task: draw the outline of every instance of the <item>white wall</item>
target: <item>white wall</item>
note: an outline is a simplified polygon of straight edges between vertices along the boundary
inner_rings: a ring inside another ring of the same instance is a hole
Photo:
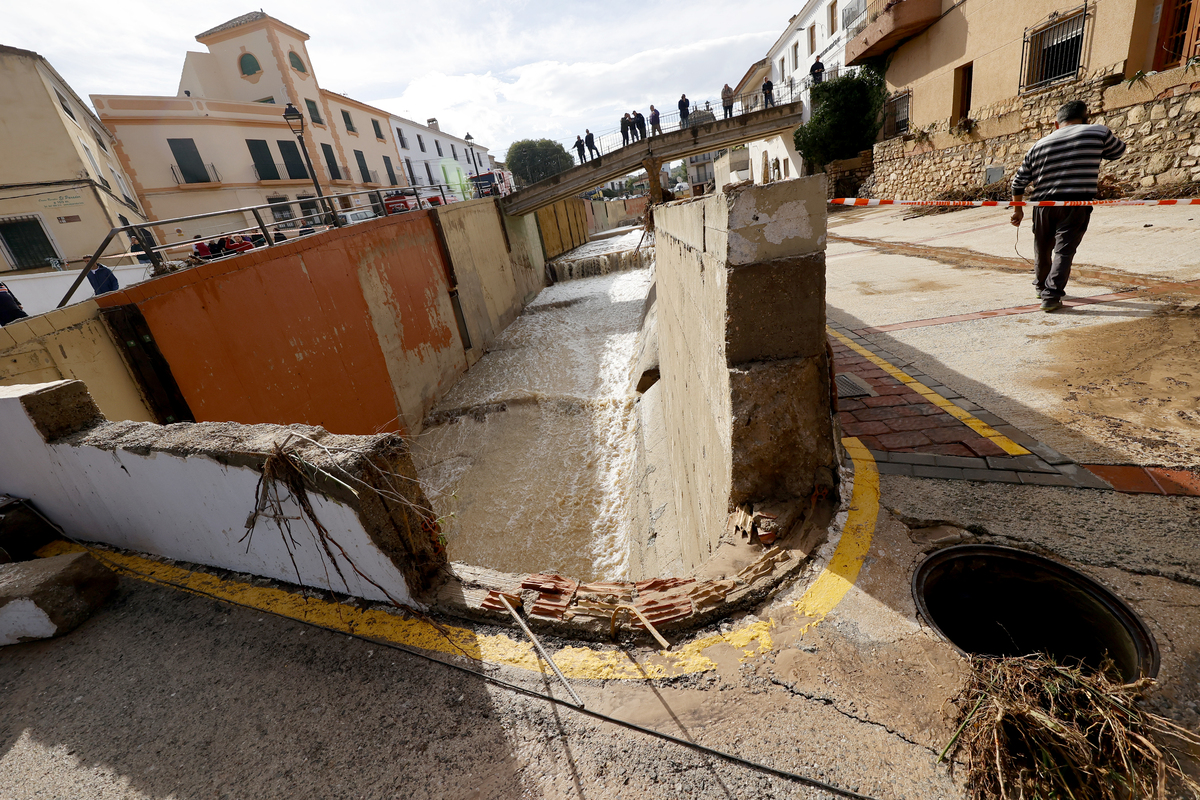
[[[270,522],[259,520],[247,547],[245,522],[255,505],[255,488],[260,474],[251,469],[225,466],[205,457],[184,458],[159,452],[144,456],[121,450],[114,452],[93,447],[45,443],[22,404],[19,396],[67,382],[0,387],[0,492],[32,500],[38,509],[74,538],[294,583],[300,583],[385,602],[387,595],[361,578],[338,556],[348,586],[342,583],[305,520],[292,520],[294,568],[280,531]],[[370,539],[352,508],[310,493],[313,510],[334,539],[343,546],[359,569],[400,602],[412,603],[403,575]],[[284,506],[287,516],[302,516],[293,502]]]
[[[69,270],[31,273],[0,272],[0,281],[6,284],[31,317],[54,310],[83,267],[79,265]],[[150,264],[135,264],[112,268],[122,288],[144,281],[150,277]],[[70,304],[83,301],[94,296],[91,284],[85,279],[72,297]]]

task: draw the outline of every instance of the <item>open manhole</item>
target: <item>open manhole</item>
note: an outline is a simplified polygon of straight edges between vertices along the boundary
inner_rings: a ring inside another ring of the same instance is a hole
[[[1010,548],[985,545],[962,545],[946,548],[931,555],[918,568],[913,577],[913,596],[923,617],[945,638],[965,653],[993,656],[1017,656],[1043,652],[1063,663],[1080,663],[1098,669],[1106,656],[1112,659],[1123,678],[1129,682],[1141,676],[1156,676],[1159,665],[1158,645],[1142,621],[1113,593],[1080,572],[1037,555]]]

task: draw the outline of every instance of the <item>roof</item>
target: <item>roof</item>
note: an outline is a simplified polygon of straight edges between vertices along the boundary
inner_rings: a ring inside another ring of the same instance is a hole
[[[261,10],[256,12],[251,12],[237,17],[199,34],[195,38],[201,41],[208,37],[246,25],[263,20],[270,19],[296,31],[307,38],[307,34],[271,17]]]
[[[752,82],[753,76],[764,67],[768,64],[768,58],[764,58],[752,64],[735,88],[735,94],[742,94],[745,86],[748,82]]]

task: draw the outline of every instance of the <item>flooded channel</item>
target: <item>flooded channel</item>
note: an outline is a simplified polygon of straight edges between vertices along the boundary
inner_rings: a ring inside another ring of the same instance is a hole
[[[555,571],[585,580],[621,578],[628,570],[635,392],[632,373],[643,306],[651,281],[649,268],[556,284],[544,290],[441,402],[431,416],[437,421],[418,437],[414,450],[420,477],[442,520],[451,559],[510,572]]]

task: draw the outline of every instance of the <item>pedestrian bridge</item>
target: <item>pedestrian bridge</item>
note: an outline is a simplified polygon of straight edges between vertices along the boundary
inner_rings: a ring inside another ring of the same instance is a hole
[[[801,124],[803,102],[795,101],[725,119],[707,122],[641,140],[524,188],[503,198],[504,211],[510,215],[524,215],[643,168],[647,169],[652,185],[652,193],[658,200],[662,194],[653,191],[661,164],[790,132]]]

